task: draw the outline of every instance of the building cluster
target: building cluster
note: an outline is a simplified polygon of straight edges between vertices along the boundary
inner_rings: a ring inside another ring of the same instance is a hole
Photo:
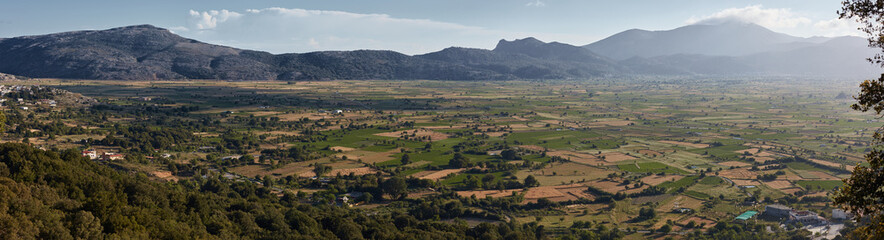
[[[10,93],[17,92],[33,92],[33,88],[41,88],[38,86],[33,86],[11,85],[0,85],[0,96],[5,96]],[[57,107],[57,101],[50,99],[40,99],[36,101],[32,102],[27,102],[22,98],[15,99],[18,104],[23,106],[19,107],[24,110],[28,110],[30,108],[22,105],[45,105],[51,107]],[[8,100],[4,99],[0,99],[0,105],[4,104]]]
[[[820,216],[815,212],[803,210],[795,210],[790,207],[778,204],[773,204],[765,206],[765,215],[773,217],[786,219],[787,222],[797,222],[806,225],[824,225],[830,222],[825,218]],[[834,218],[846,219],[846,214],[835,214],[836,211],[844,212],[835,208],[832,213]]]
[[[121,154],[110,152],[99,153],[99,152],[93,149],[94,150],[86,150],[82,151],[82,156],[86,157],[92,160],[102,160],[107,161],[122,160],[126,157],[122,154]]]

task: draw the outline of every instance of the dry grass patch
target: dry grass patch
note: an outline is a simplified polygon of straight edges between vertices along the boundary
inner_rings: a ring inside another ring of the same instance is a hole
[[[595,166],[603,163],[595,156],[590,154],[582,153],[571,151],[553,151],[546,154],[552,156],[556,156],[564,158],[574,162]]]
[[[515,190],[485,190],[463,191],[458,191],[457,194],[463,197],[470,197],[473,195],[480,199],[489,196],[496,198],[511,196],[514,193],[512,192],[519,193],[523,190],[519,189]]]
[[[814,159],[810,159],[810,161],[814,162],[814,163],[830,167],[836,168],[840,168],[842,167],[842,164],[826,161]],[[852,172],[854,170],[855,166],[847,165],[843,165],[845,168],[847,170]]]
[[[622,161],[635,159],[637,158],[618,152],[608,152],[600,155],[600,156],[605,157],[602,159],[606,162],[612,163],[616,163]]]
[[[736,179],[732,179],[732,182],[737,186],[758,186],[762,183],[756,180],[746,180]]]
[[[607,121],[593,122],[586,124],[590,127],[614,127],[627,126],[634,123],[633,121],[625,120],[610,120],[612,121]]]
[[[435,171],[425,171],[414,174],[416,175],[411,175],[422,179],[439,180],[451,174],[455,173],[459,173],[467,169],[465,168],[460,168],[458,169],[447,169]]]
[[[652,175],[645,177],[640,180],[646,184],[647,184],[655,186],[667,181],[671,181],[674,182],[679,180],[683,178],[685,176],[677,175],[667,175],[663,176],[657,175]]]
[[[535,151],[542,151],[546,150],[546,148],[535,145],[520,145],[517,147],[524,149]]]
[[[764,182],[764,184],[772,188],[777,189],[784,189],[796,187],[791,182],[784,180],[775,180],[773,181],[768,181]]]
[[[335,147],[330,147],[330,150],[334,151],[343,152],[348,152],[356,150],[355,148],[346,147],[340,146],[333,146]]]
[[[172,172],[168,171],[154,171],[150,173],[157,177],[167,181],[178,181],[179,179],[175,176],[173,176]]]
[[[684,146],[694,148],[705,148],[710,146],[708,144],[696,143],[691,143],[675,141],[663,140],[662,141],[658,141],[658,142],[675,145]]]
[[[425,141],[437,141],[447,139],[449,136],[446,134],[426,129],[418,129],[414,130],[406,130],[390,132],[381,133],[373,134],[377,136],[392,137],[397,138],[403,136],[408,136],[414,138],[429,137],[429,140],[422,140]]]
[[[664,154],[662,153],[657,151],[645,149],[641,150],[638,150],[637,152],[646,156],[653,157],[657,156],[661,156]]]
[[[620,192],[629,193],[639,192],[644,189],[649,187],[648,185],[644,185],[638,188],[633,188],[633,184],[624,184],[621,182],[609,180],[597,180],[593,181],[589,181],[586,185],[594,187],[606,192],[611,193],[616,193]]]
[[[343,176],[350,175],[351,173],[358,176],[377,173],[377,171],[368,167],[361,167],[357,168],[337,169],[333,169],[328,173],[323,176],[336,176],[340,175]],[[303,172],[297,175],[301,177],[313,177],[317,175],[312,171]]]
[[[724,162],[716,163],[723,166],[732,167],[741,167],[748,166],[752,165],[747,163],[736,161],[726,161],[728,162]]]
[[[741,168],[735,168],[737,169],[732,169],[721,171],[719,172],[719,176],[726,177],[732,179],[755,179],[757,176],[757,174],[745,169]]]

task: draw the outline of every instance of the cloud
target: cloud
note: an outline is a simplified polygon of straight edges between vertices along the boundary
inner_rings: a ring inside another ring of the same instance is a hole
[[[526,6],[531,7],[543,7],[547,5],[543,2],[539,0],[534,0],[536,1],[526,3],[525,7]]]
[[[761,5],[753,5],[741,8],[729,8],[707,16],[701,17],[692,17],[686,21],[689,24],[712,24],[724,21],[730,21],[734,20],[754,23],[772,29],[782,29],[793,28],[812,23],[812,20],[806,17],[800,16],[794,13],[789,8],[765,8]]]
[[[852,20],[835,18],[836,19],[824,20],[816,22],[813,26],[820,36],[829,36],[827,37],[848,35],[855,36],[863,36],[862,32],[857,29],[860,27],[859,23]]]
[[[855,36],[863,36],[862,32],[856,30],[859,25],[855,21],[835,18],[827,20],[814,20],[795,12],[787,8],[765,8],[761,5],[753,5],[741,8],[730,8],[702,17],[691,17],[685,22],[688,24],[713,24],[728,21],[739,21],[755,23],[775,31],[804,37],[817,36],[835,37],[848,35]]]
[[[449,46],[475,46],[481,42],[484,46],[493,45],[498,40],[511,34],[476,27],[424,19],[397,18],[384,14],[367,14],[335,11],[277,8],[251,9],[240,12],[225,10],[189,11],[186,29],[191,30],[175,29],[185,36],[220,44],[227,44],[242,48],[262,50],[279,53],[315,51],[321,46],[328,50],[383,49],[390,49],[412,54],[436,51]]]
[[[190,9],[189,13],[190,17],[188,23],[197,29],[203,30],[208,29],[212,29],[216,28],[219,23],[223,23],[227,21],[232,19],[236,19],[242,16],[242,14],[226,10],[215,10],[199,12]]]

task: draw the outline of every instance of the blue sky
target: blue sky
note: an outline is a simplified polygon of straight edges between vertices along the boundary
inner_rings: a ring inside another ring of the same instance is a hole
[[[266,0],[169,1],[165,0],[141,1],[57,0],[23,1],[0,0],[0,38],[87,29],[100,29],[139,24],[150,24],[168,29],[183,36],[211,43],[278,53],[326,50],[385,49],[411,54],[432,52],[450,46],[492,49],[499,39],[534,37],[544,41],[557,41],[577,45],[584,45],[628,29],[666,30],[690,24],[709,22],[719,19],[738,19],[757,23],[776,31],[804,37],[823,36],[859,35],[852,22],[837,19],[836,11],[840,8],[840,1],[781,0],[777,1],[640,0],[618,1],[558,0],[350,0]]]

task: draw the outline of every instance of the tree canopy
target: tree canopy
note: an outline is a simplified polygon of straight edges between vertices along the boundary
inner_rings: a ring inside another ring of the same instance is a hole
[[[873,239],[879,239],[884,237],[884,189],[880,188],[884,185],[884,150],[873,150],[866,155],[869,166],[857,166],[851,177],[844,180],[845,186],[835,195],[834,202],[852,212],[861,223],[852,234],[854,238]],[[839,14],[842,19],[853,19],[861,24],[860,30],[868,34],[870,47],[880,48],[884,51],[884,12],[884,1],[856,0],[847,0],[842,2],[843,7]],[[861,89],[859,95],[854,97],[858,102],[850,106],[855,110],[866,112],[872,110],[879,115],[884,111],[884,73],[877,80],[866,80],[859,85]],[[884,68],[884,52],[882,52],[867,60]],[[884,142],[884,137],[879,129],[873,136],[879,143]]]

